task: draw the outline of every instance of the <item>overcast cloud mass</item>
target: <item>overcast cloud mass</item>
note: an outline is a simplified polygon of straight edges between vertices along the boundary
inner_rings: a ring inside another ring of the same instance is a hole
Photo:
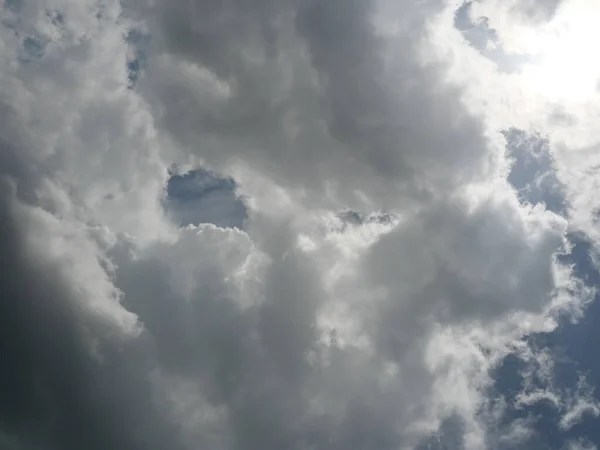
[[[596,301],[600,205],[597,172],[600,165],[600,62],[597,58],[600,2],[585,0],[3,0],[0,17],[0,449],[13,450],[488,450],[593,450],[600,446],[600,363],[596,356],[600,313]]]

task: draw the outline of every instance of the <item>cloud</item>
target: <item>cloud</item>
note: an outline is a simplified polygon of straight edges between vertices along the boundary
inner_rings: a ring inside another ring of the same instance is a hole
[[[245,449],[448,448],[516,448],[531,438],[535,424],[526,417],[508,417],[506,401],[493,393],[493,371],[514,353],[540,360],[526,337],[556,329],[560,316],[581,310],[590,293],[558,254],[568,252],[569,215],[551,202],[571,192],[559,158],[531,153],[527,139],[507,153],[519,132],[508,133],[501,106],[481,112],[473,105],[481,85],[455,75],[456,66],[437,39],[445,34],[454,52],[479,63],[484,58],[463,42],[453,20],[459,2],[318,1],[206,2],[84,1],[54,0],[11,4],[1,11],[0,128],[2,273],[0,369],[0,443],[11,449]],[[598,408],[586,386],[542,391],[533,382],[522,391],[518,406],[529,407],[543,397],[553,401],[562,414],[554,425],[565,430]],[[541,3],[535,7],[551,17],[559,6]],[[170,175],[172,165],[185,168],[187,175]],[[487,66],[493,84],[503,77]],[[529,11],[534,3],[512,3]],[[517,169],[506,156],[521,158]]]
[[[73,234],[66,242],[50,217],[39,209],[18,204],[9,185],[4,181],[2,191],[2,296],[0,306],[1,335],[3,344],[0,353],[2,372],[0,384],[0,428],[8,449],[103,448],[134,448],[151,445],[161,449],[166,443],[162,434],[167,424],[149,401],[144,362],[136,357],[137,318],[118,304],[118,293],[109,281],[90,245]],[[176,440],[169,440],[168,445],[175,446]]]
[[[181,3],[176,6],[159,4],[144,12],[153,25],[154,54],[139,89],[178,144],[220,170],[232,170],[231,164],[247,165],[286,187],[308,192],[309,201],[324,203],[334,196],[350,206],[362,206],[365,201],[392,206],[398,201],[398,194],[426,197],[432,188],[429,183],[440,183],[452,188],[463,178],[477,176],[486,163],[488,143],[480,123],[460,106],[460,88],[443,82],[443,68],[436,65],[425,67],[418,53],[420,39],[425,33],[425,15],[442,8],[433,1],[424,12],[409,4],[403,13],[415,19],[399,25],[393,33],[387,31],[394,23],[386,23],[384,4],[380,12],[375,3],[326,4],[267,3],[248,12],[244,5],[233,2],[224,8],[208,3],[201,7],[191,3]],[[427,132],[432,126],[440,131],[435,134]]]
[[[573,440],[568,443],[565,447],[568,450],[594,450],[597,448],[594,444],[584,440]]]

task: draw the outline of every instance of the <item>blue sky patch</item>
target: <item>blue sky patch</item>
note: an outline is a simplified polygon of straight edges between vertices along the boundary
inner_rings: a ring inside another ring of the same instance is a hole
[[[519,70],[524,64],[535,60],[535,55],[526,55],[511,53],[505,51],[495,29],[489,26],[489,21],[487,17],[482,17],[475,21],[471,16],[471,9],[474,1],[466,1],[456,12],[454,22],[454,26],[460,31],[471,46],[479,51],[481,55],[496,63],[498,71],[505,73],[511,73]]]
[[[501,395],[509,405],[503,422],[508,423],[517,419],[529,419],[535,423],[535,434],[530,440],[528,448],[543,449],[560,449],[568,442],[581,439],[594,444],[600,444],[600,430],[597,426],[597,419],[590,414],[584,414],[580,421],[567,430],[560,430],[559,423],[565,410],[562,404],[558,408],[551,401],[545,400],[517,408],[517,398],[529,382],[529,389],[538,390],[548,389],[559,394],[561,398],[577,395],[576,388],[583,374],[590,386],[600,386],[600,362],[596,356],[597,344],[600,340],[600,305],[597,296],[587,309],[584,319],[575,324],[565,318],[561,320],[559,326],[554,332],[529,336],[527,340],[529,346],[539,352],[544,351],[551,355],[554,366],[549,381],[535,376],[539,369],[534,361],[526,361],[515,354],[506,358],[493,374],[495,385],[491,396]],[[568,218],[568,204],[565,198],[564,187],[557,176],[548,141],[540,136],[515,129],[504,132],[508,145],[508,152],[514,163],[508,179],[517,191],[522,202],[534,204],[543,203],[547,209]],[[587,237],[578,233],[571,233],[566,236],[571,246],[570,252],[557,256],[561,262],[574,265],[574,274],[588,286],[600,286],[600,274],[592,258],[593,247]],[[532,370],[534,376],[527,378],[527,372]]]
[[[127,61],[128,81],[129,87],[132,88],[136,83],[141,75],[147,60],[147,47],[150,42],[150,35],[139,29],[131,28],[125,37],[125,40],[131,49],[132,57]]]
[[[212,223],[221,227],[236,227],[241,229],[247,216],[245,205],[236,192],[237,185],[233,179],[221,177],[216,173],[202,169],[198,169],[181,175],[173,174],[167,183],[165,203],[165,208],[167,212],[178,224],[183,226],[191,224],[196,225],[203,223]]]

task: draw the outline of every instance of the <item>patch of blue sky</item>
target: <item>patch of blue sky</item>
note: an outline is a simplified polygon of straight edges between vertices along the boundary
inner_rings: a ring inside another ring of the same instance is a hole
[[[125,37],[125,39],[131,50],[131,56],[127,62],[128,79],[129,87],[133,88],[141,75],[145,66],[147,59],[147,48],[150,42],[150,35],[142,30],[137,28],[131,28]]]
[[[454,415],[443,420],[436,433],[425,440],[417,446],[417,450],[462,450],[464,447],[464,424],[458,416]]]
[[[4,0],[3,4],[4,8],[15,13],[20,11],[22,7],[23,4],[23,0]]]
[[[22,49],[19,59],[22,63],[27,63],[41,58],[44,56],[46,47],[48,43],[48,41],[39,36],[31,35],[32,36],[27,36],[22,39]]]
[[[526,63],[535,61],[535,55],[529,55],[506,52],[499,39],[496,30],[490,27],[488,19],[485,16],[474,20],[471,15],[471,11],[474,0],[471,0],[464,3],[456,12],[454,20],[454,25],[463,35],[469,44],[481,53],[485,57],[494,62],[497,66],[498,71],[505,73],[511,73],[517,71]]]
[[[6,0],[3,8],[11,13],[3,15],[1,20],[3,25],[7,28],[12,30],[21,44],[19,51],[18,59],[23,65],[43,58],[46,53],[48,46],[52,40],[49,36],[41,34],[34,28],[22,26],[20,14],[23,5],[22,0]],[[60,11],[49,10],[45,10],[46,19],[55,27],[59,30],[64,26],[64,17]]]
[[[236,227],[242,229],[247,215],[247,211],[242,199],[236,194],[237,185],[233,179],[221,177],[213,172],[199,169],[181,175],[173,174],[168,181],[166,189],[165,208],[169,216],[177,223],[182,226],[191,224],[196,225],[203,223],[211,223],[221,227]]]
[[[553,366],[550,380],[534,375],[540,371],[535,361],[526,361],[517,355],[509,355],[492,375],[496,383],[490,395],[501,395],[508,403],[504,424],[520,419],[528,419],[534,422],[535,435],[531,437],[528,447],[543,449],[561,449],[570,441],[582,439],[600,446],[600,429],[597,425],[597,419],[591,414],[585,415],[569,429],[561,429],[559,424],[565,411],[563,405],[556,406],[550,399],[543,399],[520,407],[517,401],[528,381],[530,389],[542,391],[548,388],[562,396],[573,392],[583,374],[591,388],[600,386],[600,361],[596,354],[597,344],[600,340],[600,303],[597,296],[587,308],[583,319],[575,323],[565,318],[560,320],[559,327],[551,333],[531,335],[527,340],[530,347],[548,353],[552,356]],[[565,191],[557,176],[548,141],[539,136],[525,133],[521,130],[512,129],[504,133],[507,140],[509,156],[514,160],[509,180],[518,192],[522,202],[534,204],[543,203],[547,209],[568,218],[568,204],[565,198]],[[592,244],[583,234],[571,233],[567,237],[571,246],[570,252],[557,256],[564,263],[573,264],[575,275],[590,287],[600,287],[600,274],[594,261]],[[526,377],[528,370],[533,370],[534,377]]]
[[[341,212],[337,215],[344,225],[344,227],[349,226],[355,226],[362,225],[367,223],[371,223],[390,224],[394,220],[394,216],[388,213],[382,212],[374,212],[367,215],[360,212],[355,211],[351,210],[347,210]]]
[[[518,192],[521,201],[536,204],[543,203],[547,209],[564,217],[568,214],[567,203],[565,197],[565,188],[558,178],[547,140],[538,135],[532,135],[513,128],[503,133],[509,145],[509,157],[514,161],[508,180]]]

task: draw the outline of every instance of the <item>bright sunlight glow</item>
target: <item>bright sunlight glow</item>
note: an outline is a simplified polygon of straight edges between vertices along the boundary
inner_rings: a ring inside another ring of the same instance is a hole
[[[528,64],[522,68],[522,75],[528,89],[532,89],[552,101],[583,102],[589,99],[599,91],[600,71],[600,55],[597,50],[600,42],[600,0],[566,0],[551,22],[531,35],[531,41],[523,44],[536,52],[536,61]]]

